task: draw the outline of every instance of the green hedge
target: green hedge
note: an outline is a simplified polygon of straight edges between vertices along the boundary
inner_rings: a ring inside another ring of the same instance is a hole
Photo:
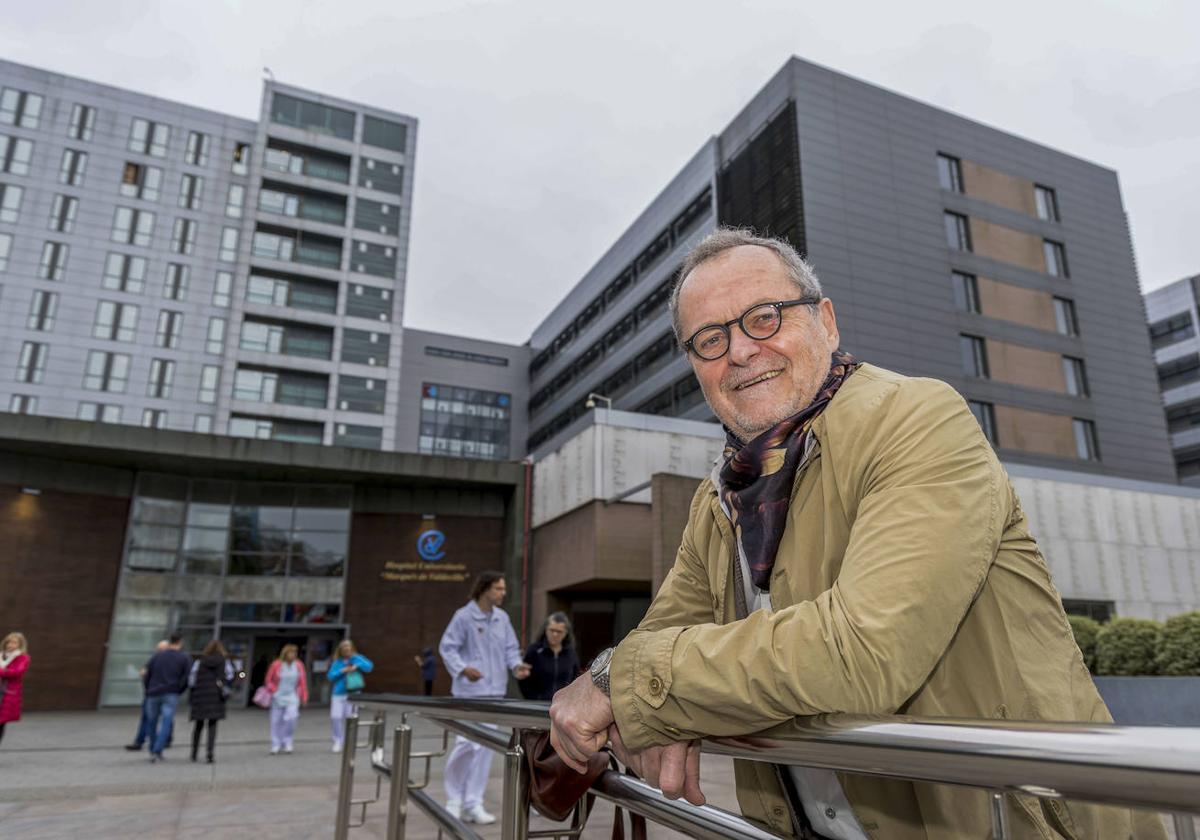
[[[1176,676],[1191,675],[1200,675],[1200,612],[1192,612],[1171,617],[1164,623],[1156,659],[1157,670],[1159,674]]]
[[[1162,624],[1152,620],[1129,618],[1115,618],[1101,627],[1096,638],[1096,673],[1105,676],[1122,676],[1153,675],[1158,673],[1156,658],[1162,636]]]
[[[1096,648],[1097,636],[1101,628],[1101,624],[1093,619],[1084,616],[1068,615],[1068,619],[1076,642],[1081,651],[1086,667],[1092,672],[1096,672]]]

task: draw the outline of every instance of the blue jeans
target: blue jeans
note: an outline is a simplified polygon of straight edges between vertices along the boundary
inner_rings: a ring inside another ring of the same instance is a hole
[[[173,729],[174,716],[180,697],[179,693],[171,693],[146,698],[147,734],[151,741],[150,752],[156,755],[161,755]]]
[[[150,728],[149,712],[148,708],[149,704],[149,698],[144,698],[141,707],[141,711],[138,730],[133,743],[139,747],[149,739],[153,746],[152,732]],[[173,720],[172,725],[168,730],[167,742],[169,746],[173,736]]]

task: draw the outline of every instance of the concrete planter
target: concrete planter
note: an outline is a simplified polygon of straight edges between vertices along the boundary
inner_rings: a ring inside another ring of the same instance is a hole
[[[1148,676],[1131,677],[1110,676],[1092,678],[1117,723],[1128,725],[1155,725],[1200,726],[1200,677]]]

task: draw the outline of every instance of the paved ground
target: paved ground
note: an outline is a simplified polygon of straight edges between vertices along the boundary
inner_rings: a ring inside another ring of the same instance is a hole
[[[269,756],[266,714],[257,710],[236,711],[220,725],[215,764],[197,763],[189,762],[190,726],[181,720],[175,746],[166,752],[167,761],[151,766],[146,752],[128,753],[121,746],[131,740],[137,724],[136,712],[32,713],[8,728],[0,747],[0,836],[36,840],[137,838],[149,840],[240,838],[302,840],[332,837],[341,756],[330,753],[327,712],[313,708],[301,716],[294,755]],[[705,789],[712,804],[734,810],[731,762],[717,757],[705,757]],[[367,824],[351,831],[350,838],[383,838],[386,800],[368,810]],[[584,837],[608,838],[612,809],[601,802]],[[437,729],[416,720],[414,750],[436,749],[442,740]],[[502,760],[493,760],[487,803],[491,811],[500,811]],[[409,820],[408,838],[432,839],[438,833],[418,810]],[[375,789],[362,751],[355,797],[367,797]],[[440,760],[436,759],[430,792],[441,801]],[[651,826],[652,838],[675,838],[681,835]],[[493,827],[484,836],[499,838],[499,831]]]

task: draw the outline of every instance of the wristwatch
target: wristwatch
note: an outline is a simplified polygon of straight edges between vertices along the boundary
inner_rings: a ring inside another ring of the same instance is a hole
[[[590,672],[593,682],[606,696],[610,696],[610,670],[611,660],[614,648],[610,647],[599,653],[591,663]]]

